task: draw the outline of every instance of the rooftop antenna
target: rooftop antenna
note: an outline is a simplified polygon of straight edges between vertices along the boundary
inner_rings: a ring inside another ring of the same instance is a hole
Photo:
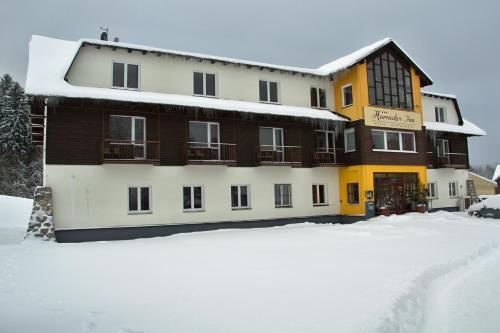
[[[108,28],[106,27],[100,26],[100,29],[102,32],[100,36],[100,39],[103,41],[107,41],[108,39]]]

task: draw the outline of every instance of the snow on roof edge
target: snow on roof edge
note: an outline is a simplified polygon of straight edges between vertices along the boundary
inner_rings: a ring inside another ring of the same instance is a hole
[[[500,178],[500,164],[498,165],[497,165],[493,176],[492,181],[496,181],[495,182]]]
[[[457,96],[453,94],[442,93],[427,91],[429,90],[421,90],[421,93],[431,95],[442,97],[454,99],[457,99]]]
[[[497,185],[497,183],[496,182],[492,180],[482,176],[474,172],[470,171],[469,170],[469,174],[473,174],[473,175],[490,183]]]
[[[471,122],[463,118],[464,124],[462,125],[457,125],[439,122],[430,122],[424,121],[424,125],[427,130],[434,131],[460,133],[468,135],[477,136],[485,136],[488,134],[484,130],[479,127]]]

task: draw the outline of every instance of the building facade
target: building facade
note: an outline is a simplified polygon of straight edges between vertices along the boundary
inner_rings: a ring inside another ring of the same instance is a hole
[[[384,39],[316,69],[282,66],[98,40],[85,39],[75,42],[32,36],[26,90],[32,97],[32,113],[44,122],[34,123],[44,147],[44,184],[52,188],[56,237],[60,241],[133,238],[231,226],[239,227],[276,225],[299,221],[336,222],[351,221],[373,216],[384,203],[385,198],[392,197],[391,212],[404,213],[415,209],[413,192],[419,183],[427,183],[429,155],[421,88],[432,83],[428,76],[392,39]]]

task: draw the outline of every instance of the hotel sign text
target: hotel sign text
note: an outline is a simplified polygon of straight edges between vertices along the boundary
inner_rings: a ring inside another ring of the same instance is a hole
[[[377,107],[364,107],[365,126],[382,127],[413,130],[421,130],[422,124],[421,115],[415,112]]]

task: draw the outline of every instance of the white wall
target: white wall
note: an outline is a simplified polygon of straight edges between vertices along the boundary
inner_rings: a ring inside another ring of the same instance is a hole
[[[428,183],[437,183],[437,199],[431,199],[430,208],[459,207],[459,198],[465,197],[467,193],[466,181],[468,178],[468,170],[463,170],[447,168],[442,168],[438,169],[427,169]],[[449,193],[449,182],[458,182],[458,198],[450,198]]]
[[[450,100],[426,96],[422,94],[422,105],[424,121],[432,122],[436,122],[435,111],[435,107],[444,107],[446,114],[446,123],[457,125],[459,120],[457,113],[455,109],[455,106],[452,100]]]
[[[188,95],[193,95],[193,72],[198,71],[216,73],[218,82],[218,97],[224,99],[259,102],[259,79],[265,79],[279,81],[280,104],[305,107],[310,107],[310,87],[314,86],[326,89],[328,107],[331,109],[334,104],[332,100],[332,84],[327,78],[312,77],[308,75],[304,77],[300,74],[282,73],[278,70],[271,72],[267,69],[249,68],[232,64],[211,63],[205,60],[201,62],[195,59],[186,60],[184,57],[164,55],[159,57],[151,53],[143,54],[138,51],[128,52],[122,49],[113,50],[104,46],[98,49],[94,46],[87,45],[80,50],[68,74],[68,83],[75,85],[108,88],[112,87],[112,65],[113,61],[138,64],[140,68],[139,86],[142,91]]]
[[[53,189],[54,219],[56,229],[88,228],[213,222],[294,217],[335,214],[339,213],[338,169],[329,167],[321,168],[261,167],[187,166],[181,167],[137,165],[118,165],[108,164],[99,166],[46,165],[47,183]],[[128,215],[128,185],[152,185],[152,214]],[[204,185],[205,197],[205,212],[183,212],[182,185],[200,185]],[[249,184],[251,188],[251,210],[231,210],[230,189],[231,184]],[[274,184],[287,183],[292,184],[292,196],[293,208],[274,208]],[[312,207],[312,183],[326,183],[328,192],[328,206]]]

